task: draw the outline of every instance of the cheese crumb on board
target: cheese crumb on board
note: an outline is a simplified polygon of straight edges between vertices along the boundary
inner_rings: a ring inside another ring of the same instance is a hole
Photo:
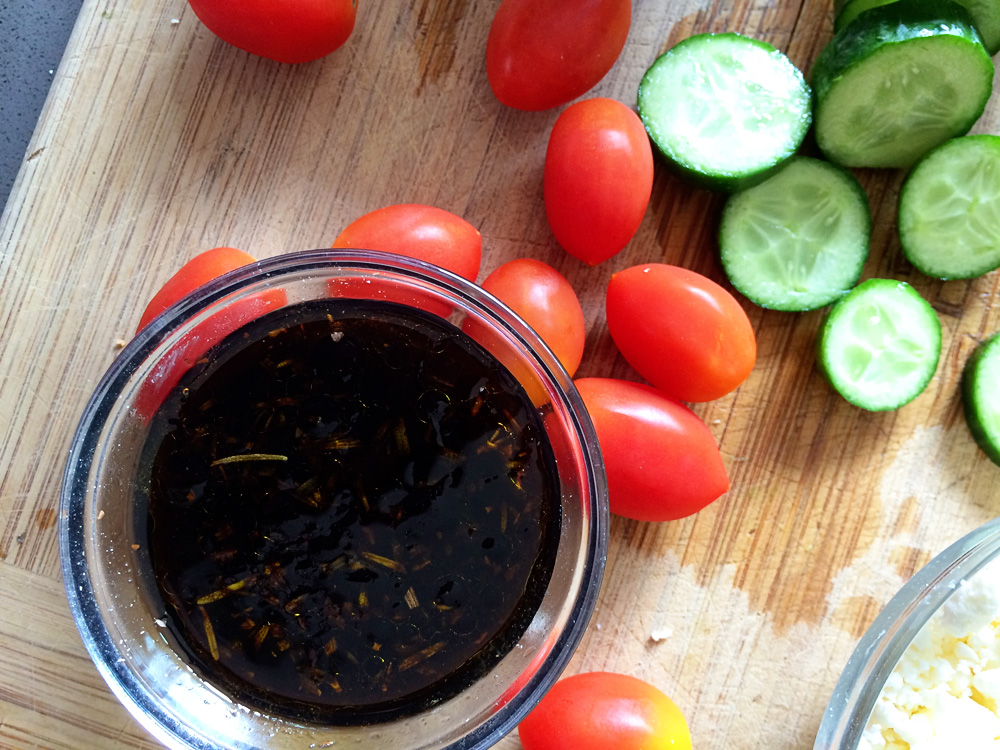
[[[650,639],[655,642],[668,639],[673,635],[673,630],[668,627],[656,628],[651,632]]]
[[[1000,561],[994,561],[964,583],[927,622],[906,650],[882,689],[858,746],[858,750],[974,750],[1000,747]]]

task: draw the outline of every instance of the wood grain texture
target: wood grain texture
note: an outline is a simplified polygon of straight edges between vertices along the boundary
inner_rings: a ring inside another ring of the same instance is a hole
[[[226,243],[261,257],[329,245],[343,226],[366,211],[396,202],[423,202],[450,209],[481,229],[486,247],[482,275],[515,256],[539,257],[566,274],[582,298],[588,326],[587,351],[579,374],[639,378],[617,354],[603,323],[603,292],[612,272],[638,262],[659,261],[686,266],[722,282],[713,242],[721,198],[692,188],[658,167],[650,209],[627,250],[597,268],[586,267],[557,248],[544,219],[541,178],[547,134],[559,111],[528,113],[504,109],[489,91],[483,63],[486,34],[498,1],[436,0],[361,4],[357,30],[343,49],[318,63],[288,67],[250,56],[213,38],[180,0],[87,0],[0,225],[0,695],[0,748],[155,747],[104,686],[73,627],[60,580],[55,520],[62,469],[72,433],[92,388],[133,330],[146,301],[177,266],[200,250]],[[997,272],[972,281],[940,282],[916,274],[899,252],[894,215],[901,173],[860,171],[876,221],[866,276],[890,276],[911,282],[938,310],[944,333],[942,362],[927,392],[896,413],[872,414],[855,409],[831,392],[816,370],[812,353],[821,313],[773,313],[745,304],[758,336],[759,361],[749,380],[731,396],[697,407],[721,445],[734,488],[721,500],[690,519],[660,525],[613,519],[606,580],[598,609],[571,670],[611,669],[646,678],[672,696],[688,716],[696,748],[775,750],[810,747],[832,686],[857,639],[897,587],[936,552],[1000,511],[1000,471],[976,448],[964,424],[958,392],[961,368],[977,342],[1000,327]],[[633,104],[639,77],[660,52],[693,32],[738,31],[776,44],[805,72],[832,32],[830,0],[635,0],[632,29],[623,56],[593,93]],[[975,130],[1000,133],[997,96]],[[520,747],[513,735],[500,748]]]

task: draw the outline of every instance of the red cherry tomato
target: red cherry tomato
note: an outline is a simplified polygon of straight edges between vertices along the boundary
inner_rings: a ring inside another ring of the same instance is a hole
[[[574,374],[582,358],[586,333],[585,319],[577,295],[565,277],[552,267],[538,260],[524,258],[511,261],[497,268],[484,281],[481,286],[509,306],[535,330],[560,361],[570,376]]]
[[[138,413],[146,419],[151,418],[167,396],[187,371],[212,347],[243,325],[288,303],[284,289],[270,289],[235,302],[204,320],[176,344],[155,366],[139,388],[135,407]],[[149,303],[142,316],[137,330],[141,330],[156,316],[199,287],[223,274],[256,261],[254,257],[240,250],[229,247],[217,247],[199,254],[182,266],[161,288]]]
[[[665,264],[646,264],[628,268],[613,275],[607,290],[606,311],[609,333],[627,362],[651,384],[682,401],[703,402],[718,398],[737,388],[749,375],[756,360],[756,343],[753,328],[744,310],[733,296],[717,283],[693,271]]]
[[[486,66],[489,82],[499,101],[507,106],[530,111],[549,109],[566,103],[582,95],[597,84],[611,68],[623,49],[629,29],[631,17],[631,0],[502,0],[491,26],[486,47]]]
[[[647,385],[623,380],[603,378],[582,378],[575,382],[594,425],[605,466],[609,491],[609,504],[611,512],[624,517],[645,521],[675,520],[695,513],[729,490],[729,480],[713,435],[701,419],[680,402]]]
[[[621,251],[638,230],[649,202],[653,180],[653,157],[649,139],[639,117],[625,105],[612,99],[595,98],[574,103],[559,116],[550,134],[544,168],[544,200],[548,222],[557,241],[571,255],[591,265],[596,265]]]
[[[568,677],[557,682],[519,726],[519,736],[524,750],[691,750],[691,739],[687,723],[680,709],[659,689],[637,678],[611,672],[589,672]]]
[[[481,264],[482,244],[480,232],[461,217],[440,208],[417,204],[397,204],[372,211],[355,220],[342,231],[333,244],[334,248],[365,249],[393,253],[426,261],[451,271],[471,281],[475,281]]]
[[[314,60],[329,54],[346,42],[354,29],[356,13],[356,0],[243,0],[237,3],[227,0],[188,0],[191,8],[206,27],[226,42],[253,54],[285,63],[299,63]]]
[[[240,250],[229,247],[218,247],[200,253],[184,265],[165,283],[148,304],[140,319],[137,331],[145,327],[152,319],[195,289],[213,279],[237,268],[256,262],[254,257]]]
[[[213,347],[234,331],[260,317],[287,304],[287,296],[284,289],[277,288],[266,290],[237,301],[202,321],[174,345],[152,369],[140,386],[136,397],[135,410],[144,419],[150,419],[159,408],[187,371]]]

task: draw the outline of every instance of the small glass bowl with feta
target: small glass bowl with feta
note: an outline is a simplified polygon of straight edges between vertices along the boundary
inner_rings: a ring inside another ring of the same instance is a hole
[[[897,592],[858,643],[835,688],[818,731],[813,750],[965,750],[1000,747],[1000,517],[974,530],[935,557]]]

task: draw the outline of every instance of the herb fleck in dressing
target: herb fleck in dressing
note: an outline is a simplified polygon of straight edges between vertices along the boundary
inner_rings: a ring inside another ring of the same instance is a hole
[[[559,533],[559,492],[554,460],[536,409],[506,368],[460,331],[439,318],[390,303],[332,300],[292,306],[265,317],[224,342],[187,376],[159,413],[146,450],[150,463],[148,534],[152,569],[172,630],[203,675],[238,700],[272,713],[316,721],[354,724],[386,720],[420,710],[452,696],[492,668],[518,641],[537,609],[552,570]]]

